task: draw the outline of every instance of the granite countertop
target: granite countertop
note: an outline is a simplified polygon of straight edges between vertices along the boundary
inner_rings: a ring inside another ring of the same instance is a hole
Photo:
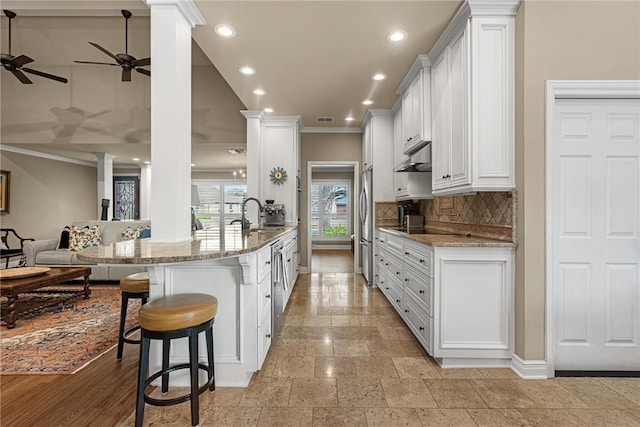
[[[231,257],[253,252],[271,243],[288,232],[296,229],[298,226],[278,226],[257,228],[242,231],[239,224],[231,226],[226,226],[224,235],[220,235],[219,230],[206,230],[196,231],[196,236],[193,240],[181,242],[170,243],[155,242],[150,239],[139,239],[119,242],[108,245],[91,247],[78,252],[77,256],[79,260],[101,264],[157,264],[174,263]]]
[[[514,248],[517,246],[514,242],[488,238],[462,235],[435,230],[426,229],[419,233],[407,233],[403,231],[398,227],[376,227],[380,230],[387,232],[434,247],[501,247]]]

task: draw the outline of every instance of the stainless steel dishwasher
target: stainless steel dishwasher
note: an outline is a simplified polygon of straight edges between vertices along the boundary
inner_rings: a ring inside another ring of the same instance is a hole
[[[278,329],[283,311],[284,299],[286,287],[286,275],[285,270],[283,248],[282,241],[279,240],[271,244],[271,264],[272,268],[271,273],[271,277],[272,313],[272,336],[276,338]]]

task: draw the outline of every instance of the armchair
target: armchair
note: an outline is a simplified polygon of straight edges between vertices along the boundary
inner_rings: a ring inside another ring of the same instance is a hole
[[[24,238],[19,235],[14,229],[10,228],[0,228],[0,238],[2,242],[2,247],[0,250],[0,259],[6,259],[5,268],[8,268],[9,260],[10,258],[20,256],[21,258],[24,254],[23,250],[25,241],[34,241],[34,238]],[[15,240],[19,241],[20,248],[11,248],[10,240],[14,241]],[[11,239],[8,237],[12,236]]]

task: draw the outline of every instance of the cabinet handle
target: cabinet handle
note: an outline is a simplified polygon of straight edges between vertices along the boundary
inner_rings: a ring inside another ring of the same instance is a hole
[[[385,287],[386,291],[387,290],[391,289],[389,287]]]
[[[290,257],[288,260],[287,258],[287,262],[291,262],[291,261]]]
[[[426,292],[423,290],[419,290],[420,295],[421,294],[424,294]]]
[[[271,298],[271,295],[269,294],[265,296],[268,300],[269,299]]]
[[[410,253],[409,252],[405,252],[405,255],[410,255]]]
[[[402,188],[398,188],[397,191],[400,191],[401,189]]]
[[[271,263],[271,261],[266,261],[265,264],[270,265]]]
[[[389,264],[390,263],[385,263],[385,266],[388,266]]]
[[[396,299],[396,302],[399,303],[402,301],[400,299]]]
[[[396,275],[400,275],[400,272],[396,272]]]
[[[407,309],[404,310],[405,313],[409,313],[409,310]]]
[[[409,282],[409,278],[405,278],[404,280],[405,282]]]
[[[424,327],[419,327],[419,330],[422,331],[424,330]]]
[[[266,338],[271,338],[271,334],[266,334]]]
[[[420,259],[419,262],[421,263],[425,263],[425,259]]]

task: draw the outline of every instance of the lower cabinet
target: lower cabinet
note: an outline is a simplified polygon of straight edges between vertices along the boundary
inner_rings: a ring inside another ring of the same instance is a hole
[[[428,353],[444,367],[501,366],[509,364],[513,353],[514,316],[513,299],[514,273],[514,249],[507,247],[433,247],[394,233],[377,230],[377,240],[391,244],[377,246],[375,276],[378,287],[387,298]]]

